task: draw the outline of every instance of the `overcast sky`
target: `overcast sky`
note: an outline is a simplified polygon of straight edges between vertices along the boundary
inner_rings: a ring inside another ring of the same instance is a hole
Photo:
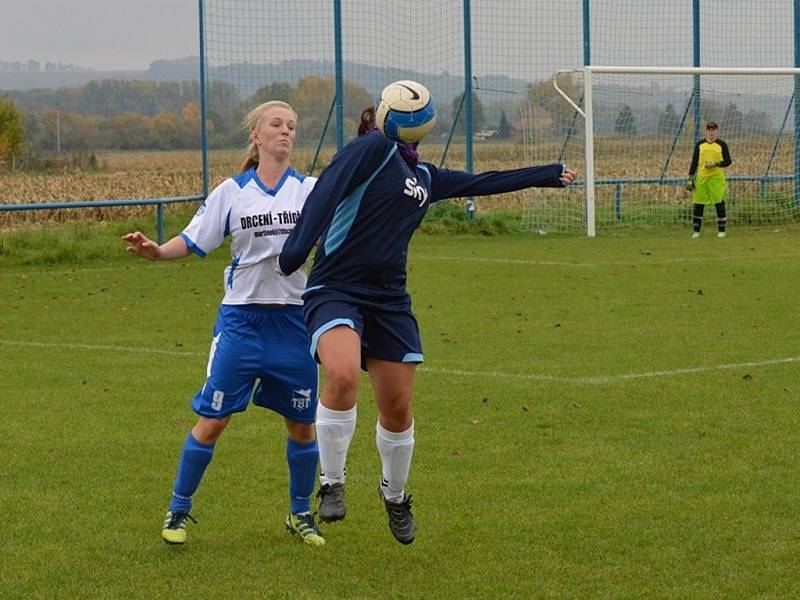
[[[198,55],[198,0],[77,0],[69,3],[55,0],[0,0],[0,61],[58,62],[103,70],[143,70],[156,59],[173,59]],[[474,73],[504,73],[516,77],[582,63],[582,0],[472,0],[473,64]],[[386,0],[384,6],[395,7],[396,13],[376,12],[374,0],[343,0],[345,51],[348,59],[372,64],[412,66],[426,72],[460,69],[463,38],[458,25],[463,17],[463,0]],[[594,64],[691,65],[691,0],[592,0],[592,56]],[[212,30],[208,47],[213,50],[214,36],[232,35],[262,58],[273,62],[293,58],[332,58],[332,0],[207,0]],[[701,0],[701,19],[703,63],[708,66],[792,66],[792,0]],[[239,58],[235,41],[226,40],[224,60]]]
[[[105,70],[145,70],[153,60],[164,58],[180,58],[198,54],[198,0],[79,0],[71,2],[59,2],[55,0],[0,0],[0,61],[26,61],[30,59],[46,62],[58,62]]]

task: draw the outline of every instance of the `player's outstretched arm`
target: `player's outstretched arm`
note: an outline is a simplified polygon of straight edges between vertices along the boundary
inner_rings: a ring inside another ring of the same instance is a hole
[[[161,245],[151,240],[141,232],[137,231],[123,235],[122,239],[129,244],[126,249],[127,251],[152,261],[164,260],[182,258],[189,256],[193,253],[181,237],[175,237]]]
[[[559,163],[501,171],[491,171],[475,174],[459,171],[438,168],[426,162],[424,169],[431,174],[432,202],[447,198],[470,196],[479,196],[509,192],[532,187],[541,187],[562,188],[573,183],[578,173]]]

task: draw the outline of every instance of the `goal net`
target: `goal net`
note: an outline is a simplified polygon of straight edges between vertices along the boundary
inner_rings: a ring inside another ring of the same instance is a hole
[[[608,229],[636,226],[690,226],[692,197],[685,187],[695,144],[704,137],[706,121],[713,120],[719,124],[719,137],[728,144],[733,164],[725,170],[728,188],[726,198],[729,225],[780,224],[800,220],[800,187],[798,177],[800,154],[800,107],[794,102],[800,79],[800,69],[595,67],[559,72],[552,80],[567,110],[560,112],[560,154],[563,160],[580,171],[581,203],[548,196],[546,202],[530,201],[522,224],[532,231],[586,231],[590,236]],[[530,114],[530,135],[523,140],[527,152],[536,153],[535,119],[536,106],[520,106],[521,115]]]

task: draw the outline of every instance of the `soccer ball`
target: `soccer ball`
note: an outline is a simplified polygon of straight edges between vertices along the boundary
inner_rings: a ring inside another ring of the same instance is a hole
[[[395,141],[409,143],[419,142],[432,130],[436,121],[436,111],[435,104],[427,88],[418,82],[407,80],[401,80],[387,85],[381,93],[380,100],[376,109],[376,126],[387,137]]]

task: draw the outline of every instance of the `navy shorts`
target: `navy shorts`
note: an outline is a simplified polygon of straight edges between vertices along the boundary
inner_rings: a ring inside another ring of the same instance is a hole
[[[316,352],[319,339],[325,332],[337,326],[345,325],[351,328],[359,335],[361,342],[361,368],[366,369],[366,357],[400,363],[422,363],[424,359],[418,325],[411,309],[410,299],[406,296],[400,299],[394,298],[389,302],[368,299],[338,291],[320,288],[304,296],[304,311],[306,325],[311,336],[310,351],[311,356],[318,360]]]
[[[209,356],[206,383],[192,400],[192,408],[199,415],[214,418],[221,418],[246,409],[251,399],[255,405],[270,409],[289,419],[304,423],[314,423],[317,403],[317,365],[308,352],[308,336],[303,320],[302,306],[269,307],[220,305]]]

